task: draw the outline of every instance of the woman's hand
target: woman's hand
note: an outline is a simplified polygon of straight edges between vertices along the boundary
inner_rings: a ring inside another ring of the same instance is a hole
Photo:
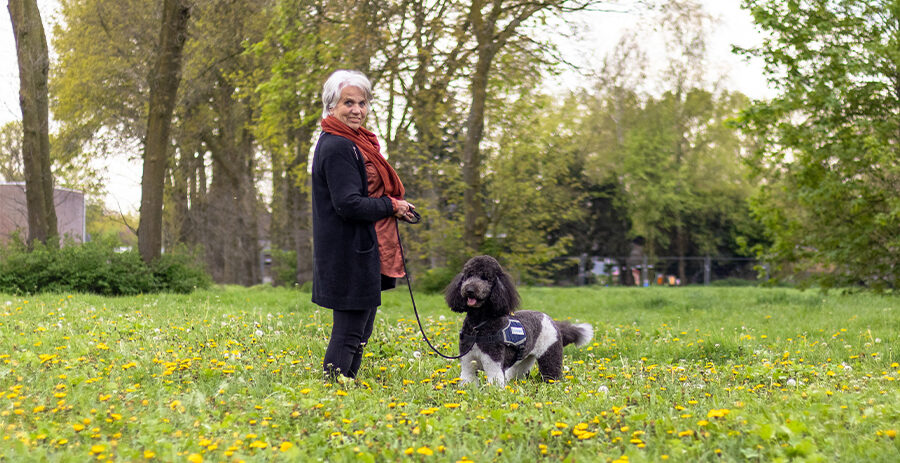
[[[412,215],[410,211],[416,207],[408,202],[404,200],[394,200],[395,212],[395,216],[399,218],[408,218]]]

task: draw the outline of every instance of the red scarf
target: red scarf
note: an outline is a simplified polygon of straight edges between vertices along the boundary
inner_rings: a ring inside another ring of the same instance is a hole
[[[353,141],[367,161],[373,164],[382,180],[385,188],[385,193],[389,196],[400,199],[404,197],[405,189],[396,172],[381,154],[379,145],[376,135],[363,127],[354,130],[333,116],[328,116],[321,121],[321,126],[324,132],[343,137]]]

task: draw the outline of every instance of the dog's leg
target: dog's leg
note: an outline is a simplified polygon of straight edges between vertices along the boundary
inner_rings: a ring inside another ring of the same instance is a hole
[[[512,366],[508,372],[509,376],[507,378],[508,381],[516,380],[525,378],[528,374],[532,368],[535,362],[535,356],[528,356],[520,361],[519,363]]]
[[[544,381],[554,380],[558,380],[562,378],[563,347],[561,342],[558,341],[551,346],[550,346],[542,356],[538,360],[538,367],[541,375]]]
[[[460,361],[461,366],[460,381],[461,384],[466,384],[472,382],[477,382],[477,372],[480,365],[475,356],[467,354]]]
[[[506,377],[502,367],[502,363],[493,361],[492,359],[487,359],[483,361],[483,366],[488,382],[502,386],[506,385]]]

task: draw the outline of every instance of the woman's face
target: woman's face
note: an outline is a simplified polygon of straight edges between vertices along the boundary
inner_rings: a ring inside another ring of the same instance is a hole
[[[368,111],[368,102],[364,91],[358,87],[348,86],[342,89],[337,105],[330,110],[330,114],[354,130],[358,130],[364,121]]]

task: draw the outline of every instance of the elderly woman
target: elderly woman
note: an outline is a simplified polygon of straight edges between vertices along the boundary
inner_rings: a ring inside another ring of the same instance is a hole
[[[363,126],[372,98],[370,81],[358,71],[337,70],[324,83],[322,99],[324,105],[321,134],[315,149],[312,168],[312,195],[314,262],[312,302],[333,310],[333,327],[323,364],[326,375],[336,379],[339,375],[355,378],[361,362],[364,347],[372,332],[377,309],[381,302],[380,291],[395,287],[395,278],[405,276],[395,221],[411,214],[413,206],[404,200],[404,187],[395,171],[381,154],[377,137]]]

